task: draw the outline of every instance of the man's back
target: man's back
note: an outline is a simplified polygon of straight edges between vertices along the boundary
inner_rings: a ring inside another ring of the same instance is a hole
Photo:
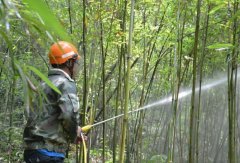
[[[69,142],[73,142],[76,138],[76,129],[78,125],[78,116],[77,112],[79,107],[79,102],[76,93],[76,87],[74,81],[65,73],[59,69],[53,69],[49,71],[49,78],[52,83],[62,92],[62,96],[53,90],[45,83],[42,84],[42,89],[45,96],[43,96],[39,99],[35,99],[32,107],[29,114],[28,121],[26,127],[24,131],[24,139],[25,145],[27,149],[38,149],[43,148],[47,149],[51,151],[62,152],[66,152],[62,150],[66,148]]]

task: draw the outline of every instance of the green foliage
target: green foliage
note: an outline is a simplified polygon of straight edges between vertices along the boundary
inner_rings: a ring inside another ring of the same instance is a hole
[[[153,155],[149,161],[146,161],[146,163],[165,163],[167,160],[167,156],[163,155],[154,155],[154,157]]]
[[[30,69],[32,71],[37,75],[51,88],[58,93],[61,94],[60,90],[55,86],[53,84],[48,78],[37,69],[35,67],[31,66],[26,66],[26,68]]]
[[[221,3],[220,4],[213,8],[209,13],[209,15],[213,14],[219,10],[227,6],[225,5],[227,4]]]
[[[98,162],[101,161],[102,149],[98,149],[97,148],[90,150],[91,160],[90,162],[94,162],[94,161]],[[105,162],[107,163],[111,163],[112,161],[112,156],[111,158],[112,154],[112,151],[108,150],[107,150],[105,154],[106,154],[106,158]]]
[[[29,11],[32,15],[32,13],[36,13],[36,16],[38,19],[43,25],[42,27],[45,27],[47,34],[51,34],[60,38],[63,40],[69,41],[70,39],[66,32],[52,12],[43,0],[34,1],[30,0],[23,0],[29,8],[27,11]],[[50,37],[52,39],[53,39],[51,35]],[[51,33],[48,33],[49,32]]]
[[[231,44],[225,44],[218,43],[208,46],[208,49],[222,49],[220,50],[226,49],[230,49],[234,46]]]
[[[22,158],[18,152],[22,150],[21,134],[25,120],[22,116],[26,107],[15,105],[12,111],[14,123],[10,127],[10,106],[18,100],[25,101],[25,106],[30,104],[29,98],[32,94],[29,84],[28,79],[36,85],[40,80],[46,82],[51,88],[60,93],[48,80],[46,76],[48,61],[47,52],[51,43],[57,39],[68,40],[72,39],[80,48],[82,44],[82,1],[45,0],[0,0],[0,37],[2,41],[0,45],[0,96],[0,110],[1,136],[0,157],[6,161],[10,152],[15,162]],[[134,21],[133,53],[130,59],[132,65],[129,83],[130,88],[129,109],[132,110],[139,107],[142,93],[144,101],[143,105],[147,104],[173,92],[176,85],[173,75],[178,67],[182,81],[181,86],[189,86],[192,82],[192,60],[186,60],[184,56],[192,57],[192,52],[195,38],[196,18],[196,0],[190,1],[175,1],[141,0],[136,2]],[[124,1],[112,1],[108,0],[101,4],[99,1],[89,0],[86,7],[86,46],[87,52],[85,56],[87,69],[87,80],[89,84],[89,97],[88,101],[90,110],[89,119],[93,122],[96,115],[102,111],[102,81],[106,81],[106,118],[115,116],[116,100],[120,100],[116,112],[121,115],[124,99],[123,90],[125,86],[123,82],[126,72],[126,58],[122,57],[122,66],[119,72],[119,57],[121,53],[125,55],[128,41],[130,6],[130,1],[127,1],[126,22],[126,31],[123,31]],[[213,77],[216,72],[227,70],[226,55],[234,49],[238,50],[238,46],[233,46],[232,42],[233,24],[234,20],[239,18],[239,11],[233,12],[233,0],[211,0],[202,2],[197,62],[203,61],[203,77]],[[136,157],[151,158],[145,162],[164,162],[166,156],[157,154],[162,153],[167,155],[168,137],[168,126],[172,108],[167,106],[158,106],[158,112],[147,111],[141,120],[138,113],[130,117],[129,128],[130,132],[128,136],[130,152],[128,152],[129,158],[136,162]],[[226,121],[227,114],[220,112],[221,107],[228,107],[217,102],[212,104],[212,101],[217,100],[217,96],[223,96],[221,101],[226,101],[226,93],[211,91],[205,97],[200,115],[202,119],[200,119],[202,129],[198,134],[205,139],[200,141],[199,148],[202,149],[199,156],[205,156],[209,160],[216,162],[220,161],[227,162],[226,151],[226,144],[221,142],[225,139]],[[187,101],[179,101],[179,110],[177,110],[177,118],[175,150],[177,157],[182,150],[183,163],[188,158],[188,143],[189,106]],[[89,135],[92,140],[90,151],[90,160],[95,161],[100,161],[102,157],[101,141],[99,141],[102,130],[101,126]],[[113,145],[114,120],[107,124],[106,133],[108,140],[106,144],[106,162],[112,162]],[[77,81],[78,90],[80,99],[84,96],[83,73]],[[105,69],[107,79],[103,80],[101,72],[102,60],[101,49],[106,54]],[[120,141],[121,131],[120,121],[117,121],[116,133],[118,146]],[[15,100],[11,101],[12,80],[16,80]],[[221,144],[218,150],[222,152],[221,156],[215,156],[224,160],[214,160],[214,150]],[[119,99],[116,99],[116,95],[119,75],[121,77]],[[75,149],[73,149],[68,162],[75,161]],[[142,133],[137,133],[138,128],[134,128],[142,121]],[[137,156],[135,148],[142,143],[142,149]],[[10,132],[15,143],[7,142]],[[205,48],[203,45],[206,29],[207,35]],[[100,37],[103,33],[103,48],[100,42]],[[217,130],[218,125],[223,123],[222,130]],[[225,117],[220,122],[216,115]],[[96,121],[102,121],[101,114]],[[208,28],[206,21],[209,15]],[[179,52],[182,56],[175,55]],[[12,146],[12,151],[7,150]],[[182,39],[182,45],[178,44]],[[213,139],[219,141],[213,143]],[[181,52],[178,47],[182,47]],[[176,158],[176,162],[181,160]],[[146,72],[144,77],[144,68]]]
[[[22,162],[23,158],[23,150],[21,150],[22,148],[22,135],[23,131],[21,126],[22,124],[22,119],[23,117],[21,109],[23,109],[19,107],[19,109],[16,109],[13,114],[14,126],[12,127],[7,126],[6,123],[3,122],[3,120],[8,121],[9,119],[9,114],[6,115],[6,113],[0,113],[0,120],[1,118],[0,125],[0,131],[1,135],[0,140],[1,144],[0,149],[1,153],[0,154],[0,162],[8,162],[9,156],[11,153],[11,161],[9,162]],[[11,142],[9,142],[9,135],[11,135]]]

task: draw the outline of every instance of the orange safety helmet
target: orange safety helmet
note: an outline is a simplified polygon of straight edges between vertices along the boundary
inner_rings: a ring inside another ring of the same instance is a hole
[[[70,59],[75,58],[76,60],[80,59],[80,56],[75,46],[68,42],[62,41],[61,41],[54,43],[50,48],[49,55],[48,53],[49,59],[51,64],[62,64],[64,63]]]

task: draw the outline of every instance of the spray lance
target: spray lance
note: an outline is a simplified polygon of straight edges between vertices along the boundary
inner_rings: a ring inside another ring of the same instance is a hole
[[[87,132],[93,127],[94,127],[107,122],[115,119],[123,116],[125,114],[122,114],[118,115],[114,117],[107,119],[103,121],[101,121],[97,123],[91,125],[87,125],[81,128],[82,130],[82,132],[86,133]],[[129,112],[128,113],[129,115]]]
[[[151,108],[151,107],[159,105],[167,102],[171,102],[171,97],[166,98],[165,100],[161,100],[151,104],[145,106],[135,110],[131,111],[130,111],[126,114],[131,114],[137,112],[147,109]],[[120,114],[118,115],[113,117],[97,123],[91,125],[87,125],[81,128],[83,133],[87,133],[90,129],[99,125],[115,119],[124,116],[124,114]]]

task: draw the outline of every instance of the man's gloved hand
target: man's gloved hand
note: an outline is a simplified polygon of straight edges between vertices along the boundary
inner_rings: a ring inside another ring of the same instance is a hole
[[[87,135],[86,137],[82,131],[81,127],[79,125],[78,127],[78,132],[77,130],[78,135],[77,133],[77,138],[76,143],[78,144],[82,142],[83,141],[87,141]]]

